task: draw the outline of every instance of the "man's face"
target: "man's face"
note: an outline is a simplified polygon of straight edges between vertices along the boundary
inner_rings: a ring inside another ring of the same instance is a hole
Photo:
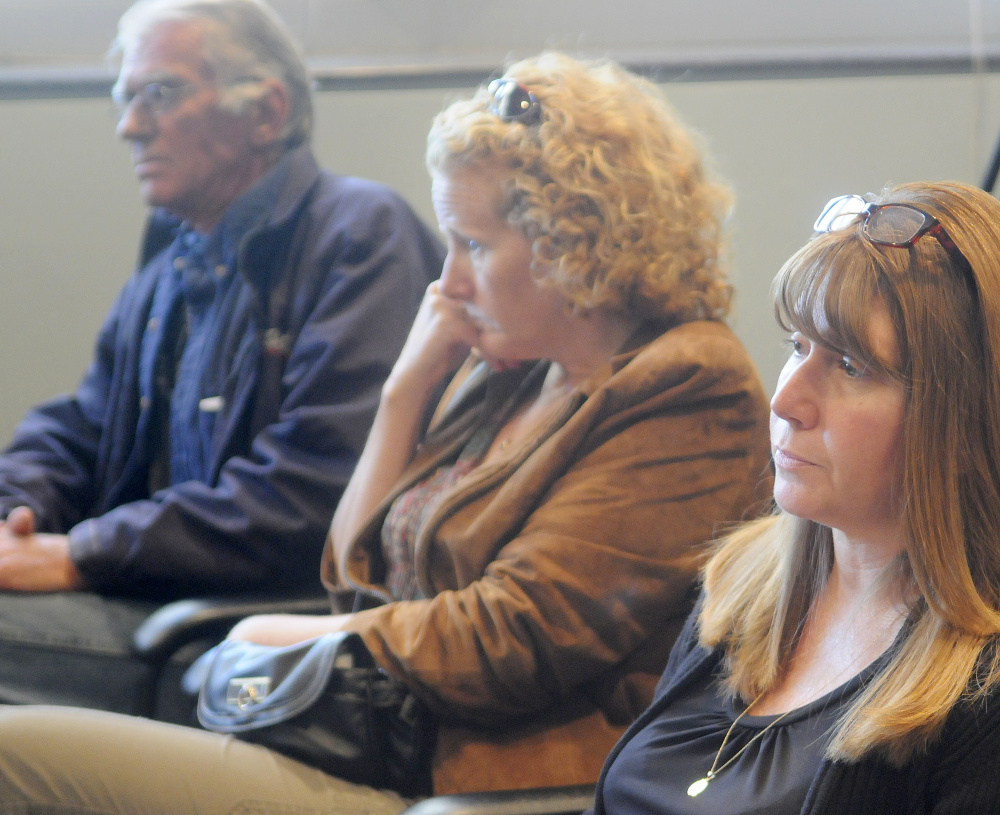
[[[254,144],[249,116],[220,108],[222,90],[204,54],[201,22],[166,22],[152,28],[133,50],[125,51],[116,89],[127,103],[117,129],[118,135],[132,145],[132,157],[142,196],[149,205],[163,207],[205,232],[211,229],[233,201],[267,169],[260,151]],[[170,95],[156,112],[143,99],[143,90],[151,83],[159,83]]]

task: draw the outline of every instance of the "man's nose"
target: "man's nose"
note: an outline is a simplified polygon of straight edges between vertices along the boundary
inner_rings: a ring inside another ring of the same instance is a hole
[[[155,118],[138,96],[131,99],[120,108],[119,120],[116,129],[116,133],[119,138],[129,141],[147,139],[155,129]]]

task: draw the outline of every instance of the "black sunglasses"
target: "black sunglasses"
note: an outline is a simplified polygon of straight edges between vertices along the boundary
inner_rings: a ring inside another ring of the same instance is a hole
[[[489,99],[488,110],[506,122],[516,122],[526,125],[534,125],[540,123],[542,110],[540,101],[526,88],[515,80],[508,78],[500,78],[490,82],[488,86]]]

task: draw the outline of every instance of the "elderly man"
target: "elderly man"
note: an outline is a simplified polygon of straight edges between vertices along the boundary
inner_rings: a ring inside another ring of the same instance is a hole
[[[363,445],[385,377],[399,351],[425,288],[441,269],[441,245],[396,194],[374,183],[319,171],[309,148],[313,109],[302,59],[275,15],[257,0],[141,0],[121,17],[116,44],[122,66],[113,93],[121,115],[117,134],[129,143],[142,195],[153,209],[136,272],[125,286],[99,334],[95,357],[76,393],[40,406],[23,419],[0,465],[0,654],[0,702],[50,701],[129,710],[129,685],[139,669],[126,658],[132,631],[158,601],[196,593],[317,585],[321,549],[330,519]]]

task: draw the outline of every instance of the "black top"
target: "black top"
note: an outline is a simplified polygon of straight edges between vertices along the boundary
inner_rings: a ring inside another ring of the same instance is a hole
[[[663,815],[694,815],[701,813],[736,815],[763,813],[770,815],[798,815],[810,785],[820,765],[831,729],[864,681],[876,670],[874,664],[818,700],[783,715],[764,716],[742,715],[748,705],[726,693],[719,679],[719,667],[709,678],[689,687],[626,745],[607,774],[603,790],[606,811]],[[690,784],[707,776],[731,727],[732,731],[716,763],[716,777],[694,798],[687,793]]]
[[[996,815],[1000,808],[1000,689],[994,688],[984,698],[959,700],[951,710],[941,733],[902,767],[890,766],[879,751],[872,751],[851,763],[822,759],[801,808],[801,815],[957,815]],[[667,813],[667,796],[656,793],[639,794],[635,789],[629,799],[619,793],[632,774],[618,776],[613,810],[605,784],[628,745],[690,689],[706,681],[724,659],[723,649],[705,649],[698,644],[697,622],[703,600],[701,596],[676,643],[651,705],[630,727],[610,753],[595,792],[593,815],[641,815],[648,812]],[[648,773],[637,777],[636,784],[659,784],[665,779]],[[990,645],[982,657],[985,666],[993,659],[994,651]],[[905,625],[896,642],[904,640],[908,632]]]

